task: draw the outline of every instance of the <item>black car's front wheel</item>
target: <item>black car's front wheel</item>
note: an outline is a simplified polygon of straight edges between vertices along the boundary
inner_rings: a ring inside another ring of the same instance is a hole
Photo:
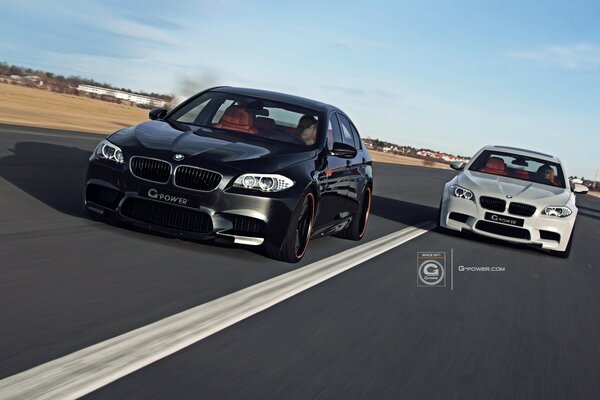
[[[266,252],[269,257],[292,263],[298,262],[303,258],[309,243],[314,221],[314,216],[316,207],[314,194],[309,191],[302,196],[302,198],[293,214],[284,239],[279,248],[266,247]]]
[[[371,188],[367,187],[359,206],[358,211],[348,227],[335,236],[342,238],[357,241],[362,239],[366,231],[370,214],[372,197]]]

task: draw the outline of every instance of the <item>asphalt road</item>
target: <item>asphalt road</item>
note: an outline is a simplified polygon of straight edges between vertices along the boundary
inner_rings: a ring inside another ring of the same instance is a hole
[[[600,390],[600,261],[600,199],[578,195],[580,214],[570,259],[559,259],[537,250],[464,235],[450,236],[431,231],[229,328],[87,395],[91,398],[259,398],[284,398],[531,399],[596,398]],[[0,125],[0,380],[28,369],[351,248],[357,244],[335,238],[315,239],[300,266],[276,262],[248,249],[190,242],[90,220],[80,208],[86,158],[102,136]],[[376,164],[373,214],[364,242],[435,218],[442,187],[454,172],[416,167]],[[417,288],[417,252],[446,252],[450,274],[444,288]],[[503,272],[459,272],[458,266],[502,266]]]

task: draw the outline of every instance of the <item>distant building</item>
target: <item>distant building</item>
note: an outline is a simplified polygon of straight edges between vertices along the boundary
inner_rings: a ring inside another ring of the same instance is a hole
[[[125,92],[118,90],[89,85],[78,85],[77,89],[82,92],[98,95],[100,96],[105,95],[112,96],[118,99],[131,102],[137,105],[159,107],[165,107],[166,102],[162,100],[138,94]]]

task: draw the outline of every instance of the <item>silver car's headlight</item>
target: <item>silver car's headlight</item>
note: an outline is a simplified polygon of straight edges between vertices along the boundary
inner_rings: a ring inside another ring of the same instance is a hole
[[[572,214],[572,210],[569,208],[565,206],[547,206],[549,207],[545,207],[542,213],[544,215],[556,217],[563,218],[567,217]]]
[[[234,186],[266,192],[278,192],[289,188],[293,186],[294,182],[290,179],[284,176],[277,174],[258,174],[250,173],[239,176],[234,182]]]
[[[123,153],[121,149],[107,140],[102,140],[98,145],[94,151],[97,158],[113,161],[120,164],[124,163]]]
[[[454,197],[461,198],[474,201],[475,197],[472,191],[457,185],[451,185],[449,189],[450,194],[454,196]]]

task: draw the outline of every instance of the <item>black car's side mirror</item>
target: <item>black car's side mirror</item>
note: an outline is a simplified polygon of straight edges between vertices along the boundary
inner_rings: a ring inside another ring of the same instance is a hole
[[[463,170],[466,164],[464,162],[460,161],[454,161],[450,163],[450,167],[455,170],[459,170],[457,171]]]
[[[167,114],[167,110],[163,108],[153,108],[149,113],[149,118],[152,120],[159,120],[163,118]]]
[[[357,151],[354,147],[347,144],[342,143],[338,142],[334,142],[333,145],[331,152],[332,155],[337,157],[350,159],[355,157],[357,153]]]

